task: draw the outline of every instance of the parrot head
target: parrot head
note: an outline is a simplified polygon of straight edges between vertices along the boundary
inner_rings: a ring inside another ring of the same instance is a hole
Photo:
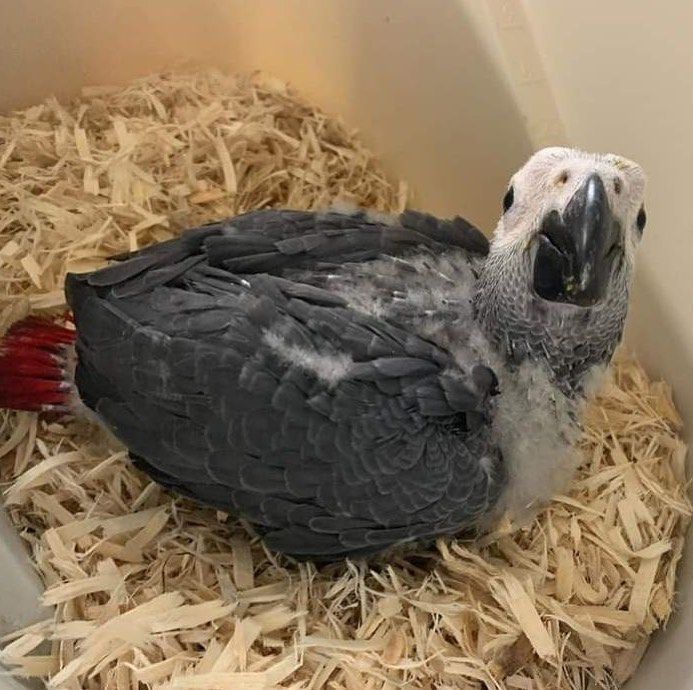
[[[566,148],[553,147],[539,151],[512,177],[503,200],[503,210],[478,282],[476,309],[485,330],[513,362],[529,359],[548,361],[555,383],[565,391],[580,391],[583,380],[593,367],[607,364],[620,340],[625,320],[637,249],[643,234],[646,218],[644,204],[645,175],[636,163],[612,154],[591,154]]]
[[[566,148],[547,148],[536,153],[512,178],[503,200],[503,213],[494,236],[494,250],[512,254],[527,265],[522,272],[529,280],[528,288],[540,300],[578,307],[592,307],[605,300],[621,280],[629,281],[634,265],[635,253],[643,233],[646,220],[644,205],[645,175],[638,164],[618,156],[589,154]]]

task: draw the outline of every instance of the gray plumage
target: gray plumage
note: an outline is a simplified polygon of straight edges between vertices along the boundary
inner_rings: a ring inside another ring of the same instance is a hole
[[[271,211],[255,212],[186,232],[180,238],[137,252],[98,272],[68,276],[67,291],[78,333],[75,387],[81,402],[96,413],[127,446],[135,463],[160,484],[208,505],[240,514],[256,525],[270,547],[300,557],[327,559],[376,552],[390,545],[483,526],[502,509],[521,511],[554,491],[575,463],[571,449],[587,376],[608,361],[620,336],[630,276],[613,269],[614,288],[599,305],[586,309],[545,302],[526,289],[528,258],[501,236],[491,249],[483,235],[461,218],[445,221],[411,211],[385,222],[366,213]]]

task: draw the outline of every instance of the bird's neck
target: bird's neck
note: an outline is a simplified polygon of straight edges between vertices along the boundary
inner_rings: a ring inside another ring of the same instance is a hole
[[[531,280],[529,264],[520,253],[508,255],[507,250],[497,250],[492,247],[479,278],[475,304],[477,316],[486,334],[506,359],[516,366],[528,359],[545,363],[554,382],[568,396],[582,395],[587,380],[596,368],[603,368],[608,364],[621,338],[627,310],[629,282],[625,276],[618,278],[611,286],[609,294],[603,302],[593,308],[579,308],[574,306],[547,302],[536,296],[530,288]]]

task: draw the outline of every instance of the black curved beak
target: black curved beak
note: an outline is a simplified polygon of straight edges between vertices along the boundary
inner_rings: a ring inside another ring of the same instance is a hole
[[[567,205],[562,215],[555,211],[550,212],[543,221],[541,230],[535,240],[537,244],[534,262],[533,283],[536,294],[549,301],[563,302],[581,306],[592,306],[604,298],[610,278],[613,263],[619,252],[621,231],[618,222],[613,218],[603,180],[596,174],[592,174],[576,192]]]

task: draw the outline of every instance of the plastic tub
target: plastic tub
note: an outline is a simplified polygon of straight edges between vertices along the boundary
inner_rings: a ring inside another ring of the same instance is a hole
[[[266,70],[290,81],[314,101],[357,127],[389,166],[412,183],[420,205],[440,214],[462,213],[490,232],[507,178],[535,148],[551,143],[569,143],[591,150],[612,150],[640,161],[649,174],[648,214],[649,219],[626,338],[653,374],[670,380],[689,431],[693,428],[693,283],[690,211],[693,137],[691,133],[693,52],[688,45],[693,6],[684,2],[667,3],[664,9],[646,0],[586,0],[576,3],[532,0],[267,0],[259,4],[235,0],[100,0],[50,0],[42,3],[1,3],[0,8],[0,110],[32,104],[52,94],[65,99],[87,84],[119,83],[159,69],[215,66],[230,71]],[[693,688],[693,670],[689,650],[693,629],[693,609],[689,605],[690,557],[680,570],[681,607],[668,629],[655,640],[629,688]],[[4,517],[0,517],[0,633],[44,616],[37,604],[39,587],[23,548]],[[26,687],[0,675],[0,689]]]

